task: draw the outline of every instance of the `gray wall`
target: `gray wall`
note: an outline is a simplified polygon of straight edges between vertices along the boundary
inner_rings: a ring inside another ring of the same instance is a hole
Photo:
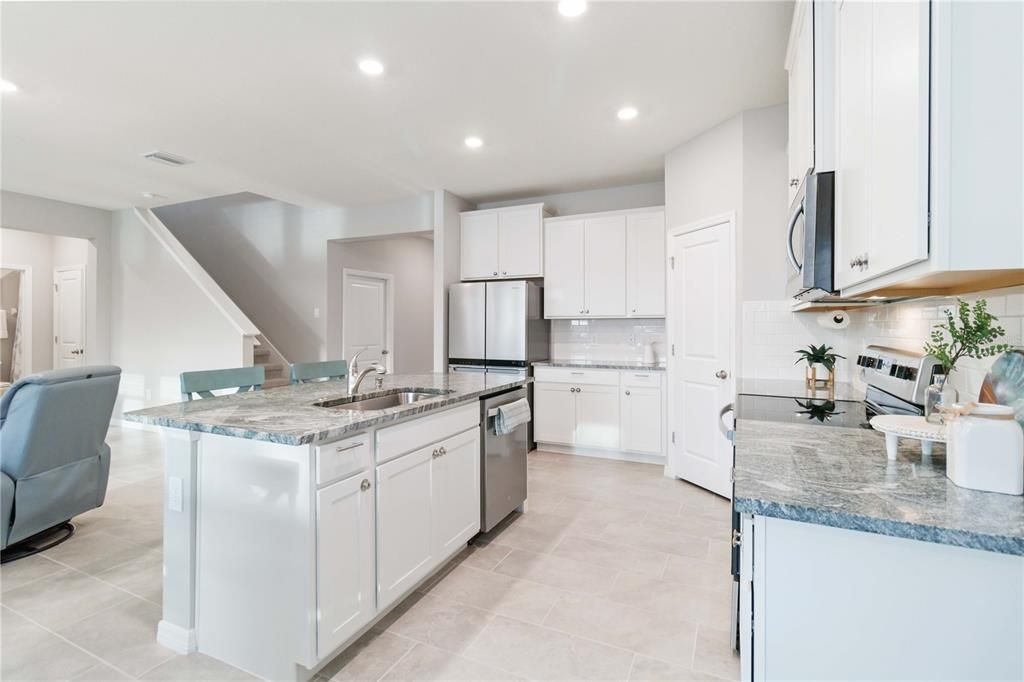
[[[246,193],[157,208],[154,212],[247,316],[291,362],[310,361],[328,357],[326,317],[327,299],[327,242],[333,239],[359,237],[377,234],[417,232],[432,229],[432,199],[429,194],[387,204],[343,209],[309,209]]]
[[[652,182],[647,183],[573,192],[544,195],[494,202],[482,202],[476,207],[481,209],[541,202],[555,215],[567,215],[658,206],[665,204],[665,182]]]
[[[112,212],[8,191],[1,191],[0,196],[0,227],[55,236],[64,236],[88,240],[91,245],[87,257],[86,291],[88,308],[93,314],[88,315],[86,329],[87,361],[91,363],[105,363],[110,361],[110,304],[112,295],[111,272],[113,267],[112,250]],[[42,367],[49,367],[52,361],[52,349],[47,338],[46,364]],[[39,289],[34,289],[33,296],[51,301],[47,304],[52,307],[52,300]],[[34,365],[43,358],[33,352]],[[47,276],[48,280],[52,283],[52,271]]]
[[[328,245],[327,325],[328,355],[333,358],[341,357],[341,335],[343,315],[342,272],[346,268],[394,275],[395,292],[393,368],[396,373],[431,372],[433,367],[434,309],[433,271],[434,245],[431,239],[420,236],[398,236],[375,239],[330,241]]]

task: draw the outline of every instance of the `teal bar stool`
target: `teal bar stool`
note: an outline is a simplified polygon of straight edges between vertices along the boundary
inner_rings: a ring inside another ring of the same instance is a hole
[[[215,397],[212,391],[216,390],[236,388],[238,393],[260,390],[265,381],[265,371],[263,365],[237,368],[200,371],[183,372],[180,376],[180,380],[182,397],[188,401],[193,400],[193,394],[200,398],[210,398]]]
[[[327,379],[341,379],[347,375],[347,362],[343,360],[297,363],[291,364],[290,384],[302,383]]]

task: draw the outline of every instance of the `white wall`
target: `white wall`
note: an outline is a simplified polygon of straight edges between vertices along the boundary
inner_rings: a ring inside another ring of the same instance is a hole
[[[433,367],[434,309],[433,273],[434,247],[432,240],[423,236],[397,236],[385,238],[362,240],[341,240],[328,242],[327,271],[327,329],[328,357],[341,358],[341,337],[344,303],[342,292],[342,272],[346,268],[394,275],[395,293],[393,366],[396,373],[431,372]]]
[[[328,282],[327,271],[327,242],[333,239],[425,231],[433,228],[432,196],[416,195],[405,200],[379,205],[340,209],[307,209],[252,194],[238,194],[158,208],[154,212],[238,306],[291,362],[312,361],[329,357],[326,320]]]
[[[115,414],[152,405],[180,401],[179,375],[182,371],[235,367],[245,364],[244,346],[241,335],[229,319],[212,304],[207,296],[138,218],[132,209],[115,212],[113,227],[113,296],[111,313],[112,361],[122,368],[122,381]]]
[[[470,202],[447,191],[439,190],[434,193],[434,259],[433,342],[434,348],[433,371],[443,372],[447,371],[448,319],[448,286],[461,280],[461,221],[460,212],[475,208]]]
[[[592,190],[543,195],[507,200],[480,203],[477,207],[481,209],[543,202],[546,208],[555,215],[568,215],[655,206],[662,206],[665,202],[665,182],[655,182],[621,186]]]
[[[25,357],[25,364],[22,369],[22,376],[35,372],[51,369],[53,349],[53,299],[52,294],[53,272],[53,241],[50,235],[0,228],[0,260],[5,264],[31,267],[31,283],[32,301],[30,310],[21,310],[23,330],[31,325],[31,358]],[[11,334],[15,325],[11,324]]]
[[[107,211],[3,190],[0,194],[0,227],[57,236],[72,237],[87,240],[90,246],[87,250],[87,274],[86,283],[87,311],[86,340],[87,362],[94,364],[110,362],[111,340],[111,312],[110,308],[113,264],[111,237],[112,213]],[[52,298],[41,293],[42,289],[34,289],[33,297],[49,299],[48,305],[52,306]],[[0,256],[0,260],[6,260],[6,256]],[[52,271],[47,277],[52,279]]]

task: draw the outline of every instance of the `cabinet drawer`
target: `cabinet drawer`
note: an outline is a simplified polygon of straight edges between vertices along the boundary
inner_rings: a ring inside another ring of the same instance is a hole
[[[320,486],[343,477],[356,473],[369,467],[372,462],[370,443],[370,434],[364,433],[346,439],[321,445],[315,447],[316,457],[316,484]]]
[[[536,367],[534,373],[536,382],[568,383],[577,384],[610,385],[619,385],[619,372],[615,370],[587,369],[555,368],[549,367]]]
[[[480,424],[480,410],[479,401],[473,400],[466,405],[444,411],[432,411],[422,417],[394,426],[378,430],[376,436],[376,462],[380,463],[430,444],[437,442]]]
[[[621,374],[621,385],[625,387],[660,387],[662,383],[662,373],[654,371],[623,371]]]

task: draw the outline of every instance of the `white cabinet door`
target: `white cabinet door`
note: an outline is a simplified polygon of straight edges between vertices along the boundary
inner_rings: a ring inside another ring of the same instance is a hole
[[[666,236],[663,211],[627,215],[627,315],[633,317],[661,317],[665,315],[665,290]]]
[[[575,409],[576,415],[574,444],[578,446],[616,449],[620,448],[619,389],[615,386],[584,385],[578,387],[578,391],[575,395]]]
[[[578,317],[584,314],[585,304],[585,272],[584,261],[585,225],[583,220],[548,221],[545,225],[545,280],[544,293],[545,317]]]
[[[466,279],[492,278],[499,276],[498,250],[499,220],[497,211],[467,212],[461,215],[461,278]]]
[[[622,389],[621,402],[621,417],[622,449],[627,451],[650,454],[662,454],[662,391],[658,388],[629,387]]]
[[[501,277],[536,277],[543,276],[542,242],[542,208],[539,204],[530,206],[501,209],[498,214],[498,238],[499,272]]]
[[[872,32],[873,3],[846,1],[839,6],[837,14],[837,69],[835,209],[836,234],[835,283],[841,289],[866,280],[871,274],[858,262],[869,252],[872,216],[870,196],[872,183],[870,158],[871,148]]]
[[[534,437],[537,442],[572,445],[575,429],[575,387],[569,384],[551,383],[535,383],[534,388]]]
[[[626,311],[626,219],[624,215],[613,215],[605,217],[586,219],[585,224],[585,281],[586,299],[584,308],[587,316],[625,317]]]
[[[331,485],[316,492],[317,590],[317,656],[321,658],[329,654],[371,620],[375,614],[374,490],[371,481],[372,473],[367,471]]]
[[[814,166],[814,129],[813,18],[810,0],[803,0],[797,3],[794,11],[792,39],[789,49],[787,68],[788,74],[789,98],[788,110],[789,132],[788,150],[789,168],[788,197],[791,204],[808,170]]]
[[[874,2],[872,32],[871,198],[871,233],[866,273],[876,276],[928,258],[928,150],[929,80],[928,75],[929,17],[928,2]]]
[[[480,430],[476,427],[438,443],[432,466],[435,536],[437,543],[437,557],[440,561],[451,555],[479,532],[481,519],[480,474]]]
[[[433,446],[428,446],[377,467],[377,512],[378,608],[383,610],[430,572],[436,563],[432,513],[432,483],[431,479]]]

